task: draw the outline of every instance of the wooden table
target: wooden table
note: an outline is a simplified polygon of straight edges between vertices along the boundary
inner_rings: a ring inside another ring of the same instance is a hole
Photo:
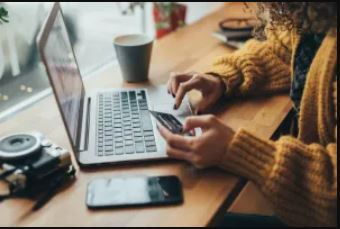
[[[0,226],[7,226],[204,226],[212,224],[223,214],[234,198],[233,190],[237,189],[239,178],[229,173],[216,169],[197,170],[187,163],[172,161],[165,161],[161,162],[152,162],[118,166],[113,166],[87,171],[78,170],[76,182],[66,189],[58,193],[50,202],[37,212],[30,211],[33,201],[22,199],[8,200],[0,204]],[[120,174],[171,175],[176,175],[182,180],[184,191],[184,203],[179,206],[175,206],[144,208],[135,208],[95,211],[88,210],[85,205],[85,196],[87,183],[94,178],[114,176]],[[240,11],[238,5],[230,4],[192,25],[186,27],[156,42],[154,47],[150,75],[150,84],[161,84],[167,81],[170,71],[203,70],[218,55],[233,51],[226,47],[210,35],[217,27],[217,23],[227,15],[232,15]],[[227,102],[226,106],[218,110],[217,115],[234,129],[245,127],[256,132],[260,137],[269,138],[289,111],[291,105],[288,97],[283,95],[269,98],[260,98]],[[1,135],[23,131],[38,130],[61,146],[71,149],[63,124],[53,97],[49,96],[26,110],[19,113],[7,121],[0,124]],[[89,77],[85,82],[87,91],[97,88],[125,87],[136,86],[123,84],[118,67],[110,66],[93,77]],[[191,94],[193,100],[197,99],[196,94]]]

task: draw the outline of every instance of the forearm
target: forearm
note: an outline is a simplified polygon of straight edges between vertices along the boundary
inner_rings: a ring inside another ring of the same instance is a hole
[[[222,168],[234,173],[248,178],[255,182],[272,203],[274,207],[276,214],[290,224],[298,226],[305,225],[332,225],[336,224],[336,219],[337,207],[336,203],[337,197],[337,159],[336,144],[330,144],[325,148],[317,144],[311,145],[306,145],[296,139],[289,137],[284,137],[276,142],[263,140],[241,129],[235,136],[232,141],[228,150],[223,159]]]
[[[273,40],[269,40],[265,42],[260,42],[254,39],[247,42],[243,48],[233,53],[218,58],[212,65],[207,72],[215,75],[219,77],[224,81],[227,90],[226,93],[228,95],[241,96],[257,94],[269,94],[289,90],[290,86],[290,65],[288,62],[289,50],[278,44]],[[287,53],[285,55],[281,53]]]

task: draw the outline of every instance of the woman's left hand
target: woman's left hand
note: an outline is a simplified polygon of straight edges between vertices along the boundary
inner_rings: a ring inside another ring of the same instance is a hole
[[[167,142],[167,153],[169,157],[186,160],[198,168],[203,168],[215,166],[220,164],[224,154],[225,154],[229,144],[234,135],[234,131],[219,120],[219,119],[212,115],[203,115],[201,116],[194,116],[186,118],[184,125],[184,131],[190,131],[198,127],[202,128],[203,132],[200,136],[189,137],[171,133],[166,128],[159,126],[160,133]]]

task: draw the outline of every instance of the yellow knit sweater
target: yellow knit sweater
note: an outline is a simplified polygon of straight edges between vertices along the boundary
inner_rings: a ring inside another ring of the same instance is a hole
[[[297,138],[286,136],[282,137],[277,141],[262,139],[247,131],[242,129],[237,132],[224,156],[221,167],[234,173],[247,177],[256,183],[271,203],[276,213],[283,221],[292,226],[324,226],[337,225],[337,100],[337,81],[336,77],[337,65],[337,31],[335,29],[328,32],[313,60],[309,70],[301,103],[301,110],[299,124],[299,134]],[[251,39],[243,48],[231,54],[221,57],[214,63],[210,72],[220,76],[226,84],[227,94],[231,96],[241,96],[288,91],[291,85],[291,78],[293,74],[293,57],[300,39],[299,35],[293,31],[279,32],[272,31],[267,34],[268,39],[262,42]]]

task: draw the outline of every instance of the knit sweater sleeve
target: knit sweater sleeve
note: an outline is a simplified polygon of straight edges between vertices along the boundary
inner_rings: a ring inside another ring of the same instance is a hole
[[[267,40],[262,42],[254,39],[249,40],[240,50],[231,53],[218,58],[212,65],[207,72],[213,75],[218,76],[225,82],[227,95],[247,95],[256,93],[257,95],[261,93],[264,94],[288,90],[290,87],[290,62],[292,49],[291,44],[290,33],[287,31],[278,33],[278,32],[267,30]]]
[[[292,226],[333,226],[337,224],[337,129],[335,125],[335,142],[329,144],[325,146],[314,144],[307,145],[297,139],[288,136],[282,137],[277,142],[263,140],[244,130],[238,131],[234,137],[221,163],[222,168],[248,178],[255,182],[260,188],[267,198],[272,204],[277,215]],[[333,96],[335,108],[337,104],[337,89],[335,84]],[[336,109],[335,111],[335,117],[337,121]]]

